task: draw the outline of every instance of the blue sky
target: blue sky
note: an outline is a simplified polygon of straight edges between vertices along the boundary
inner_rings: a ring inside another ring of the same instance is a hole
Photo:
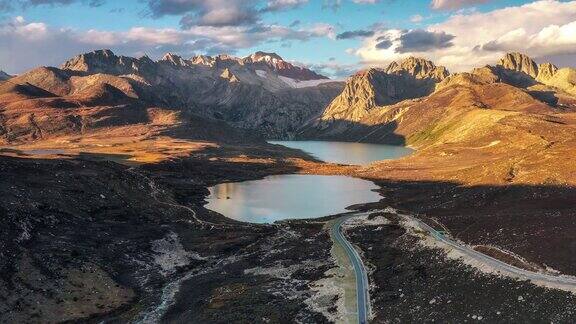
[[[79,52],[109,47],[119,54],[138,56],[144,54],[157,58],[169,50],[188,58],[194,54],[214,54],[222,52],[243,56],[258,50],[277,52],[286,59],[308,65],[336,77],[341,77],[365,66],[383,64],[410,55],[423,56],[441,62],[453,70],[464,70],[474,63],[488,63],[507,50],[525,51],[537,58],[555,60],[562,65],[572,58],[570,38],[576,24],[576,1],[467,0],[199,0],[0,0],[0,69],[16,74],[37,65],[56,65]],[[521,16],[536,15],[539,11],[556,13],[561,16],[556,21],[545,15],[532,25]],[[552,43],[540,40],[554,26],[559,28]],[[344,37],[346,32],[360,32],[357,37]],[[491,23],[498,23],[497,29]],[[476,39],[467,39],[469,35]]]

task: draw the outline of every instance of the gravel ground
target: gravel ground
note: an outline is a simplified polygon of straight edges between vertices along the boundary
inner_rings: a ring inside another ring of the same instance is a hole
[[[532,284],[482,273],[460,261],[448,259],[442,250],[426,248],[420,244],[417,237],[407,232],[392,216],[388,216],[393,222],[383,225],[358,225],[347,230],[350,240],[360,248],[370,268],[371,294],[375,323],[389,323],[428,322],[457,323],[482,321],[492,323],[572,323],[576,321],[576,296],[567,292],[538,287]]]

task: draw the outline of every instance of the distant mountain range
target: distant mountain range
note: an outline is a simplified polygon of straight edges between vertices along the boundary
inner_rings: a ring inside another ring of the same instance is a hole
[[[530,57],[517,53],[508,53],[496,65],[477,68],[470,72],[450,74],[447,69],[425,59],[412,57],[385,67],[363,70],[350,77],[346,83],[331,80],[309,69],[293,65],[274,53],[258,52],[243,58],[226,55],[198,56],[187,59],[169,53],[157,62],[145,57],[136,58],[116,55],[111,50],[100,50],[79,55],[63,63],[60,67],[41,67],[15,77],[0,85],[1,135],[5,142],[18,142],[97,131],[108,127],[161,124],[168,129],[177,127],[179,133],[195,138],[238,141],[238,130],[255,137],[261,135],[270,139],[322,139],[402,144],[422,146],[457,136],[460,140],[473,133],[456,133],[455,126],[473,130],[479,127],[499,127],[495,118],[485,120],[481,123],[465,114],[472,112],[491,110],[494,117],[503,111],[521,113],[527,119],[530,113],[554,115],[576,111],[576,70],[569,68],[559,69],[550,63],[536,64]],[[202,126],[214,123],[220,126],[207,128]]]
[[[13,78],[10,83],[0,86],[0,101],[9,108],[4,111],[3,137],[8,141],[26,140],[90,130],[109,126],[151,122],[148,111],[153,108],[177,112],[182,120],[199,119],[219,120],[241,129],[246,129],[269,138],[290,138],[307,121],[321,113],[326,105],[341,92],[343,83],[333,81],[308,69],[295,66],[273,53],[258,52],[243,59],[227,55],[209,56],[195,56],[189,60],[169,53],[156,62],[147,57],[136,58],[116,55],[111,50],[99,50],[79,55],[63,63],[60,67],[40,67]]]

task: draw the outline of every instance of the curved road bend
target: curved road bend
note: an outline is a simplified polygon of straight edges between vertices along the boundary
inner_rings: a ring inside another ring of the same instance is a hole
[[[519,268],[479,252],[465,245],[459,243],[448,238],[419,219],[408,215],[400,215],[415,222],[422,229],[430,233],[435,239],[444,243],[466,255],[473,258],[498,270],[513,276],[527,279],[533,281],[556,286],[562,286],[567,289],[572,290],[576,290],[576,277],[561,275],[556,275],[534,272]]]
[[[356,280],[357,303],[358,317],[358,322],[361,324],[367,324],[370,313],[369,285],[366,270],[358,253],[347,239],[343,236],[341,225],[350,218],[354,217],[354,215],[349,215],[338,218],[332,227],[331,232],[337,243],[341,245],[346,252],[353,266],[355,274]]]

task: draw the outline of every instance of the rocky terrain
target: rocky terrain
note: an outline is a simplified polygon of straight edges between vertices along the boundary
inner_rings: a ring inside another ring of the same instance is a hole
[[[570,75],[575,70],[567,68],[558,70],[550,64],[537,64],[527,56],[513,53],[507,55],[496,65],[476,69],[469,73],[453,74],[436,83],[435,88],[429,95],[386,105],[344,106],[339,108],[354,111],[367,111],[357,121],[344,114],[341,120],[330,117],[328,111],[310,126],[303,135],[322,138],[383,143],[403,143],[419,149],[408,158],[377,163],[358,172],[358,176],[378,180],[388,203],[435,218],[453,232],[454,236],[474,245],[493,244],[523,256],[541,267],[548,266],[567,273],[576,273],[576,250],[567,237],[574,229],[572,219],[576,213],[572,199],[576,183],[575,136],[576,99],[570,92]],[[358,93],[358,103],[367,93],[361,88],[352,94]],[[549,80],[555,80],[557,86],[552,86]]]
[[[536,287],[526,282],[503,278],[493,274],[481,273],[476,269],[457,260],[448,257],[446,251],[421,244],[421,234],[410,230],[393,214],[385,215],[385,221],[374,221],[382,215],[375,213],[370,216],[368,221],[357,222],[348,226],[345,231],[363,253],[364,257],[372,270],[370,277],[372,283],[371,296],[373,303],[374,323],[437,322],[476,322],[503,323],[522,322],[526,323],[557,322],[571,322],[576,319],[575,296],[571,293]]]
[[[276,164],[257,162],[257,155],[282,159],[293,154],[285,152],[263,151],[259,153],[251,151],[254,160],[244,162],[208,162],[203,155],[174,162],[134,168],[108,161],[99,161],[88,155],[71,160],[0,157],[1,191],[0,214],[3,223],[0,242],[0,321],[7,323],[79,321],[99,322],[104,319],[122,322],[131,320],[183,322],[270,321],[279,322],[299,318],[304,321],[322,322],[324,318],[310,300],[314,294],[306,287],[323,278],[324,271],[333,266],[329,257],[330,241],[321,224],[289,224],[270,226],[237,223],[202,207],[207,186],[225,178],[236,181],[256,178],[275,172],[293,172],[294,168],[288,165],[283,169]],[[220,151],[216,156],[226,156]]]
[[[0,231],[0,322],[116,321],[223,322],[329,322],[341,318],[337,304],[342,302],[338,288],[329,285],[335,264],[325,222],[333,218],[265,225],[239,223],[203,208],[208,186],[224,182],[248,180],[281,173],[342,174],[370,179],[379,185],[383,201],[357,208],[399,207],[446,231],[451,237],[484,250],[520,256],[528,267],[576,275],[576,246],[573,242],[576,176],[576,99],[574,95],[574,70],[536,62],[518,53],[507,54],[498,64],[455,75],[427,60],[414,58],[354,74],[345,85],[286,62],[277,54],[258,52],[243,59],[225,55],[184,58],[169,54],[159,61],[121,56],[104,50],[76,56],[59,67],[41,67],[0,83],[0,194],[0,217],[4,223]],[[345,230],[370,267],[375,322],[437,321],[456,322],[483,320],[510,322],[535,320],[574,321],[573,295],[482,273],[420,243],[419,234],[408,230],[389,214],[383,224],[360,223]],[[267,144],[262,135],[269,138],[309,138],[412,145],[418,151],[407,157],[361,167],[322,163],[301,152]]]
[[[351,77],[347,82],[343,91],[325,110],[314,124],[315,127],[323,130],[329,127],[335,128],[346,127],[346,123],[354,123],[359,122],[376,108],[380,106],[391,105],[405,100],[427,96],[434,91],[435,85],[446,78],[450,73],[443,67],[437,67],[432,62],[418,58],[410,58],[398,63],[394,62],[384,69],[373,68],[359,72]]]
[[[470,128],[500,130],[493,122],[506,114],[529,119],[533,117],[540,118],[544,115],[553,115],[557,118],[570,117],[576,108],[576,99],[571,93],[573,85],[572,74],[575,70],[568,68],[557,70],[552,64],[543,64],[539,66],[526,56],[514,52],[503,58],[498,65],[478,68],[469,73],[448,74],[445,69],[425,60],[411,58],[399,63],[394,63],[386,70],[371,69],[357,74],[348,80],[344,92],[331,103],[320,117],[310,123],[300,135],[304,138],[319,138],[381,143],[404,143],[418,147],[441,142],[442,134],[462,136],[449,127],[458,125],[467,128],[467,134],[472,134]],[[413,92],[403,96],[396,94],[398,88]],[[478,123],[479,114],[486,116],[482,123]],[[398,81],[398,73],[402,74],[402,79]],[[404,80],[411,80],[411,86]]]
[[[134,58],[113,55],[112,51],[104,50],[80,55],[62,64],[61,69],[67,73],[99,74],[113,75],[137,86],[139,96],[152,104],[190,112],[201,116],[223,120],[234,126],[251,130],[272,138],[288,138],[309,119],[319,114],[322,110],[341,90],[342,83],[332,81],[310,70],[292,65],[276,54],[259,52],[244,58],[239,58],[227,55],[209,56],[197,56],[187,60],[172,54],[167,54],[160,60],[155,62],[146,57]]]

